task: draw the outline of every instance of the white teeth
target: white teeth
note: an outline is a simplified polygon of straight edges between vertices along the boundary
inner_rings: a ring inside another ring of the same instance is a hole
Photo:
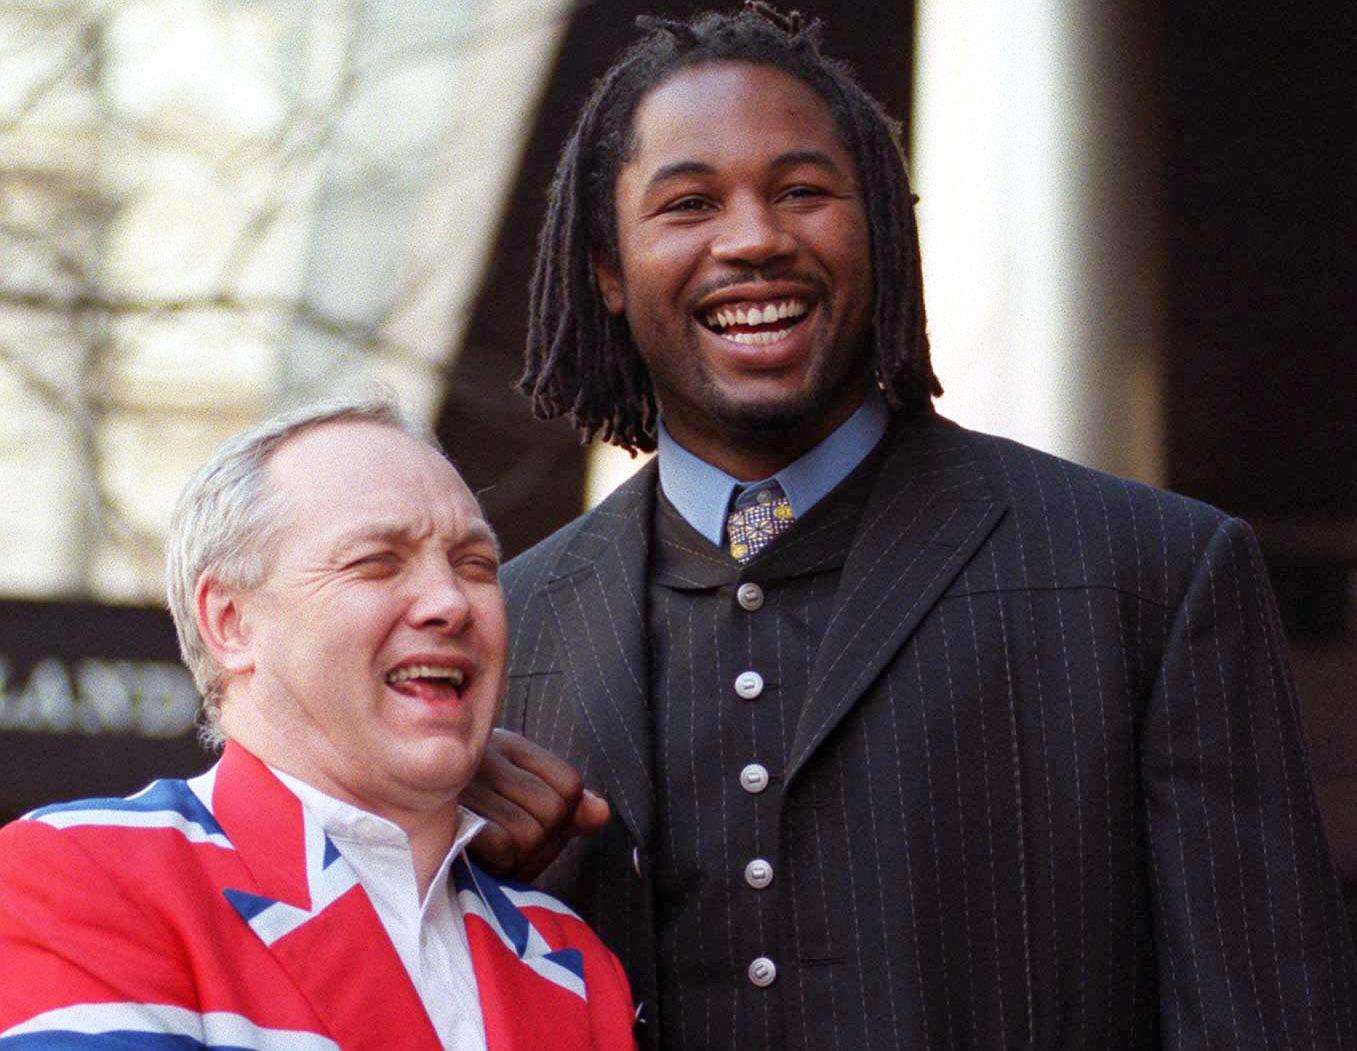
[[[791,329],[782,329],[773,331],[727,333],[723,334],[722,338],[744,345],[765,345],[777,342],[785,338],[789,333]]]
[[[461,669],[453,667],[426,665],[411,665],[397,669],[387,675],[387,683],[396,684],[416,678],[443,679],[448,681],[453,687],[460,687],[464,680],[464,674]]]
[[[728,307],[720,307],[706,314],[704,320],[710,327],[722,329],[735,324],[748,325],[770,324],[779,320],[798,317],[806,313],[808,308],[803,300],[791,299],[763,305]]]

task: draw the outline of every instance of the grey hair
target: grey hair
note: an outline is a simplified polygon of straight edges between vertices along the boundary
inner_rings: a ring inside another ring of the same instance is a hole
[[[266,486],[266,470],[270,455],[291,438],[323,424],[346,421],[375,423],[397,429],[445,455],[429,428],[408,419],[388,392],[380,390],[359,396],[317,402],[280,413],[228,439],[188,481],[178,497],[169,528],[166,566],[167,598],[183,658],[203,699],[198,734],[205,745],[218,748],[224,741],[219,722],[224,679],[223,671],[204,643],[196,619],[195,594],[199,579],[208,572],[228,587],[251,589],[265,582],[270,554],[282,525],[282,496]]]

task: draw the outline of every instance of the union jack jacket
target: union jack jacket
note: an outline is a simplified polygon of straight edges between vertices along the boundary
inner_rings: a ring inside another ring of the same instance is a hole
[[[109,1048],[436,1049],[441,1046],[426,1012],[354,871],[293,795],[257,758],[230,743],[210,780],[210,807],[185,780],[159,780],[131,798],[90,800],[41,808],[0,830],[0,1050]],[[460,857],[452,874],[466,924],[489,1050],[633,1048],[631,994],[621,966],[582,920],[560,902],[526,885],[498,881]]]

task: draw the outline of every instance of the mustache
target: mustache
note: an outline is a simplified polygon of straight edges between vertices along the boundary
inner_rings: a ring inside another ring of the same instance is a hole
[[[755,285],[761,283],[788,282],[807,286],[814,290],[816,296],[823,299],[828,297],[828,288],[819,276],[808,272],[785,269],[760,268],[733,272],[707,281],[697,288],[690,298],[690,306],[698,303],[707,297],[730,287],[738,285]]]

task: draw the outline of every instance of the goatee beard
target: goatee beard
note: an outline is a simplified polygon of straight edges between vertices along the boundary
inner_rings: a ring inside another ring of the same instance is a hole
[[[808,420],[818,417],[820,406],[814,403],[744,407],[720,413],[720,418],[726,432],[737,438],[742,438],[752,445],[781,444],[805,426]],[[818,398],[809,401],[818,402]]]

